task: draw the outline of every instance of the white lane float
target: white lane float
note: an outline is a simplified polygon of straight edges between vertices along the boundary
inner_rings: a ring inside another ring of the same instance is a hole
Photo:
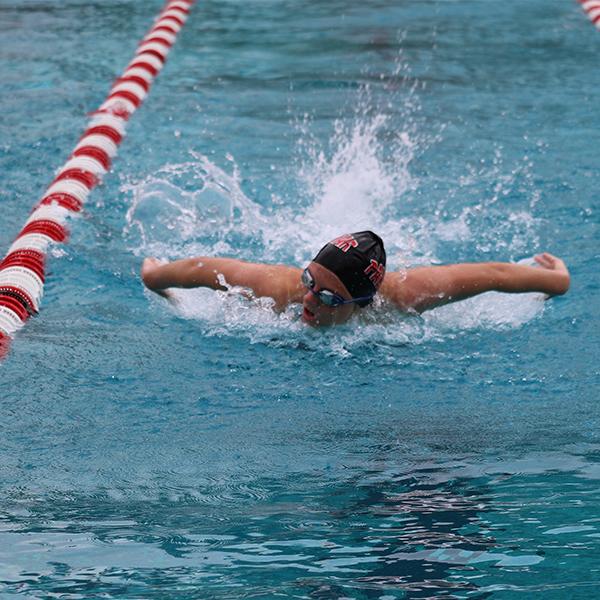
[[[195,0],[169,0],[156,18],[153,25],[139,44],[132,59],[120,77],[114,81],[106,99],[92,115],[86,129],[65,164],[56,170],[54,179],[30,214],[19,234],[0,263],[0,359],[7,353],[10,340],[30,316],[37,313],[42,299],[45,279],[45,264],[48,251],[52,244],[64,243],[68,238],[66,223],[69,216],[81,211],[91,191],[108,171],[124,137],[127,120],[141,106],[154,80],[162,68],[179,32],[185,23]]]
[[[578,0],[584,10],[594,25],[600,30],[600,0]]]

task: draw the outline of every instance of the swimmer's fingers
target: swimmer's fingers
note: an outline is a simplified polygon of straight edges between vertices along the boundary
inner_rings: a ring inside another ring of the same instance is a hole
[[[553,261],[551,260],[551,256],[547,253],[543,253],[535,256],[534,259],[537,264],[544,268],[551,269],[553,265]]]
[[[166,289],[157,286],[154,280],[158,270],[159,270],[162,265],[167,264],[166,262],[154,257],[148,257],[143,260],[140,275],[145,285],[148,289],[161,296],[168,299],[172,298],[171,293]]]
[[[143,260],[141,271],[141,275],[143,280],[152,273],[159,267],[166,262],[154,257],[148,257]]]
[[[178,300],[169,289],[158,288],[152,284],[152,276],[161,265],[165,264],[165,262],[153,257],[149,257],[144,259],[141,270],[141,277],[147,289],[166,299],[171,303],[175,305],[178,304]]]
[[[549,294],[554,295],[558,295],[566,293],[570,286],[570,275],[568,269],[563,261],[557,257],[552,255],[549,253],[543,253],[534,257],[537,263],[544,269],[552,272],[547,274],[552,278]]]
[[[534,258],[537,263],[542,267],[550,270],[563,271],[567,271],[566,265],[562,260],[557,257],[550,254],[550,253],[545,252],[534,257]]]

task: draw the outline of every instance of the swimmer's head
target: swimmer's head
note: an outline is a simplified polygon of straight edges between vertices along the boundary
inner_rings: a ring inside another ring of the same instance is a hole
[[[315,257],[305,272],[303,282],[307,290],[303,300],[304,311],[303,316],[304,320],[313,325],[329,325],[342,323],[350,317],[357,306],[364,307],[371,303],[384,278],[385,272],[386,256],[383,242],[380,237],[369,230],[340,236],[326,244]]]

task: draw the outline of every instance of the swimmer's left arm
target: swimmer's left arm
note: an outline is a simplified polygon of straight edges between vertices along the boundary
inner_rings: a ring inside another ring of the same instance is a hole
[[[489,291],[496,291],[508,293],[540,292],[550,295],[562,295],[568,290],[570,283],[570,276],[564,261],[548,253],[544,253],[535,257],[539,267],[497,262],[481,263],[468,263],[444,266],[420,267],[408,270],[404,273],[391,273],[382,286],[381,293],[403,310],[421,312],[445,304],[465,299]]]

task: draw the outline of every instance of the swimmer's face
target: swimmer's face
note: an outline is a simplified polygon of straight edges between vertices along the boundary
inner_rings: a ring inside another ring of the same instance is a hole
[[[303,312],[302,317],[303,321],[312,326],[329,326],[343,323],[348,320],[355,310],[357,305],[353,303],[341,305],[334,307],[327,306],[323,304],[315,293],[324,290],[328,290],[340,296],[345,300],[349,300],[352,298],[346,287],[336,275],[328,269],[317,263],[312,262],[307,266],[314,281],[314,286],[311,290],[307,288],[303,300]]]

